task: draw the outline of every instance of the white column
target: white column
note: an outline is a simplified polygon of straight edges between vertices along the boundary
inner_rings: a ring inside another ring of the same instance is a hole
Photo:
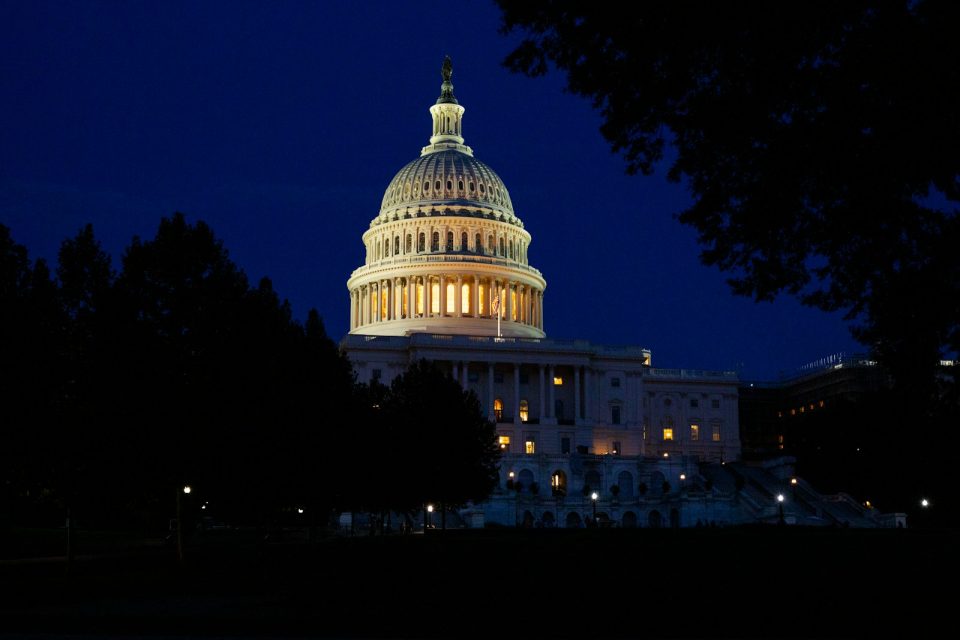
[[[480,309],[479,302],[479,277],[475,275],[473,278],[473,282],[472,297],[473,298],[472,313],[473,317],[477,318],[480,317],[479,310]]]
[[[442,318],[446,313],[447,309],[446,304],[446,279],[445,275],[439,275],[439,314]]]
[[[580,367],[577,365],[574,369],[574,390],[575,394],[574,411],[574,416],[575,424],[580,422],[581,418],[580,383]]]
[[[584,371],[585,375],[585,391],[584,395],[585,399],[585,417],[588,422],[594,420],[593,413],[593,404],[594,406],[591,381],[592,379],[590,367],[586,366]]]
[[[495,420],[494,405],[494,401],[495,397],[494,392],[494,363],[488,363],[488,415],[490,420]]]
[[[424,317],[427,318],[431,317],[432,301],[432,291],[431,276],[427,275],[423,277],[424,285],[423,284],[424,292]]]
[[[457,275],[456,279],[455,300],[455,317],[462,317],[462,287],[463,279],[462,275]]]
[[[556,418],[555,413],[555,406],[554,379],[555,374],[553,365],[549,365],[548,370],[548,378],[547,383],[549,391],[548,411],[551,418]]]
[[[514,425],[521,425],[520,416],[520,363],[514,363],[514,405],[513,409],[514,417]]]
[[[538,416],[541,420],[547,417],[545,410],[545,393],[546,393],[544,381],[544,366],[540,364],[538,365],[539,383],[539,414]]]

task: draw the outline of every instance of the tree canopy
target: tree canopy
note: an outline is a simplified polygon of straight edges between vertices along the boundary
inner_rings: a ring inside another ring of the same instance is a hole
[[[504,31],[520,30],[525,38],[504,62],[511,69],[532,75],[544,74],[551,64],[566,74],[569,91],[590,99],[603,116],[602,134],[626,159],[628,171],[649,174],[664,160],[667,144],[676,148],[668,178],[687,183],[695,202],[677,217],[697,230],[703,262],[727,272],[734,292],[764,301],[786,292],[817,308],[846,312],[855,336],[883,359],[902,385],[914,381],[929,393],[940,357],[960,349],[960,171],[960,51],[955,42],[960,22],[960,5],[944,1],[767,3],[763,2],[644,2],[627,5],[550,0],[536,3],[500,0]]]

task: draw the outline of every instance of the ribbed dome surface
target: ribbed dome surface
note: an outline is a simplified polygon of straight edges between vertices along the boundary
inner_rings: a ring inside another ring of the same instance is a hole
[[[444,150],[423,155],[404,166],[395,176],[385,192],[381,206],[381,214],[391,209],[403,206],[429,206],[449,204],[480,206],[505,212],[514,217],[512,204],[506,187],[494,171],[484,163],[471,156],[456,150]]]

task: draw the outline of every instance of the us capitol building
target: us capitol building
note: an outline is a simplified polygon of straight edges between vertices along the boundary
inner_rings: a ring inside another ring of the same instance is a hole
[[[789,465],[754,469],[737,463],[741,450],[738,419],[738,378],[734,372],[653,368],[650,350],[638,347],[612,347],[583,341],[546,339],[545,276],[530,263],[532,236],[516,213],[506,185],[465,143],[462,126],[465,109],[455,97],[449,57],[443,62],[441,95],[431,107],[432,135],[418,157],[399,170],[385,191],[379,212],[362,236],[366,261],[349,276],[350,330],[342,343],[360,381],[378,380],[386,385],[421,357],[437,363],[478,396],[496,425],[502,454],[500,485],[488,502],[465,509],[460,514],[467,527],[493,523],[534,526],[580,526],[589,518],[613,526],[690,526],[712,522],[726,524],[786,517],[799,522],[809,515],[794,501],[784,501],[777,488],[799,490]],[[765,487],[750,494],[746,485]],[[800,480],[799,488],[818,496]]]

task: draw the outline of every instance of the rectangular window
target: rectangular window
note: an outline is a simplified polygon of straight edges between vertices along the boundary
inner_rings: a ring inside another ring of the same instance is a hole
[[[612,378],[611,379],[611,387],[615,388],[619,388],[621,386],[619,377],[614,377]]]
[[[498,438],[499,448],[502,450],[509,450],[510,440],[510,436],[506,435],[500,435]]]
[[[559,376],[555,376],[553,379],[553,384],[556,386],[562,386],[563,384],[563,378]]]
[[[690,401],[690,407],[693,408],[699,408],[699,399],[693,397]]]
[[[673,439],[673,429],[671,428],[664,428],[663,431],[663,440],[666,441],[672,441]]]
[[[719,409],[720,407],[720,400],[718,399],[712,399],[711,402],[711,408],[714,409]]]
[[[611,423],[617,425],[621,424],[621,407],[618,405],[612,405],[611,408]]]
[[[695,424],[690,424],[690,437],[691,441],[699,441],[699,425]]]
[[[527,455],[531,455],[535,453],[535,441],[531,435],[525,441],[525,452]]]
[[[620,441],[612,441],[611,454],[613,455],[621,455],[622,450]]]
[[[561,437],[561,454],[570,454],[571,449],[570,444],[571,439],[568,437]]]
[[[713,425],[712,430],[712,441],[717,442],[721,441],[721,433],[720,429],[721,429],[720,425]]]

